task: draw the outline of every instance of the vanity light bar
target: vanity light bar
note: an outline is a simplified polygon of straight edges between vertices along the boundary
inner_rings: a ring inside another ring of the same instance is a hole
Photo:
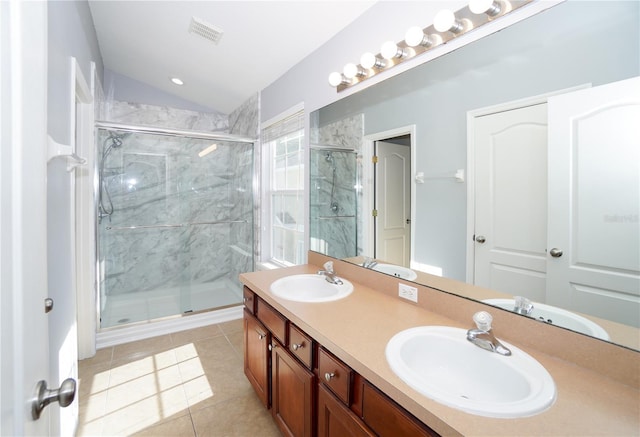
[[[413,36],[396,44],[397,50],[391,54],[391,46],[394,42],[387,42],[381,53],[374,55],[368,53],[364,55],[359,65],[349,64],[348,72],[357,71],[353,76],[335,72],[330,75],[330,85],[336,88],[338,93],[365,80],[443,44],[487,23],[499,18],[535,0],[471,0],[469,5],[455,12],[451,21],[451,11],[441,11],[437,16],[439,22],[422,29],[424,37],[420,39]],[[411,28],[410,32],[415,35],[417,29]],[[449,26],[443,26],[444,22],[451,22]],[[438,23],[438,30],[434,25]]]

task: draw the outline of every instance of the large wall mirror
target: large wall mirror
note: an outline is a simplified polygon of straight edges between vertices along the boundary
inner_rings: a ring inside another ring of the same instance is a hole
[[[439,276],[482,286],[487,294],[470,297],[510,310],[527,311],[531,301],[535,318],[640,351],[640,176],[640,97],[640,29],[640,3],[624,1],[567,1],[507,28],[338,101],[313,113],[310,143],[310,250],[372,267],[400,277],[433,286]],[[614,95],[628,96],[624,103],[610,104]],[[401,227],[400,234],[385,231]]]

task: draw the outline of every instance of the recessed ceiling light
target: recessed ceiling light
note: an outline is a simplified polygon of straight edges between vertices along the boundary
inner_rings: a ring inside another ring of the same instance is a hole
[[[173,83],[177,85],[182,85],[185,83],[179,78],[175,77],[171,77],[170,79],[172,83]]]

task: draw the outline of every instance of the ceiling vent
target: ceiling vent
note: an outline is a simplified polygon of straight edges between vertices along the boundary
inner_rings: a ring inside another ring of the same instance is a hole
[[[200,19],[195,17],[192,17],[191,23],[189,28],[189,32],[200,36],[214,43],[214,44],[218,44],[223,34],[223,30]]]

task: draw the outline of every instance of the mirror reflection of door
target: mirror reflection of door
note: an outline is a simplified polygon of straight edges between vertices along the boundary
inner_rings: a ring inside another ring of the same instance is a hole
[[[640,327],[640,128],[640,76],[630,79],[549,98],[549,187],[549,209],[555,213],[549,220],[547,283],[549,303],[576,311],[610,319],[614,318],[628,325]]]
[[[480,286],[527,298],[539,302],[545,302],[546,275],[547,204],[547,103],[495,113],[475,118],[475,252],[474,283]]]
[[[409,267],[411,254],[411,227],[410,223],[411,211],[411,187],[410,180],[411,164],[410,160],[411,152],[410,146],[411,140],[409,135],[402,136],[375,142],[374,175],[374,185],[375,195],[374,199],[375,247],[375,258],[397,265]]]
[[[640,182],[640,130],[634,121],[640,119],[640,77],[611,84],[550,97],[548,103],[503,111],[476,118],[474,123],[475,167],[474,284],[575,311],[605,318],[616,318],[631,326],[640,326],[640,227],[638,223],[638,203]]]

